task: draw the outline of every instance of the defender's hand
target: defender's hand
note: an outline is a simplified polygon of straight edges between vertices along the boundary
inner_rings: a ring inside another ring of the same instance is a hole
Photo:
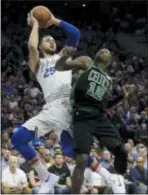
[[[69,57],[73,56],[76,50],[76,48],[72,47],[65,46],[62,50],[62,52],[63,56],[68,57]]]
[[[33,16],[32,12],[30,12],[29,14],[28,12],[27,23],[28,25],[32,27],[33,26],[36,24],[39,26],[38,20]]]

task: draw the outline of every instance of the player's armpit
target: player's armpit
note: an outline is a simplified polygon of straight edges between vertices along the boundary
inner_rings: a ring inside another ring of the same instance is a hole
[[[65,71],[75,69],[82,69],[87,70],[90,66],[92,63],[93,62],[91,58],[87,56],[83,56],[77,57],[77,58],[73,60],[70,58],[66,56],[61,57],[58,61],[57,60],[56,66],[55,66],[58,71]]]

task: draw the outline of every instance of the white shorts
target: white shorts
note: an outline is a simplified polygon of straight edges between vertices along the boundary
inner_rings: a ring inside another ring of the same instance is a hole
[[[41,112],[37,115],[34,117],[30,119],[21,126],[23,126],[30,130],[35,131],[37,132],[36,137],[39,137],[44,135],[53,130],[56,130],[56,132],[60,138],[61,133],[63,129],[67,129],[71,126],[72,122],[72,109],[70,103],[69,97],[67,98],[63,98],[65,97],[58,99],[44,105]]]

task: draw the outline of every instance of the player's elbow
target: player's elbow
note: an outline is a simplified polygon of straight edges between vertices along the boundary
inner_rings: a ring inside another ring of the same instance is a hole
[[[73,34],[75,36],[78,38],[80,38],[81,34],[80,30],[77,28],[75,28],[75,30]]]
[[[81,33],[79,29],[78,28],[74,28],[76,29],[74,30],[72,35],[74,42],[78,43],[80,39],[81,35]]]

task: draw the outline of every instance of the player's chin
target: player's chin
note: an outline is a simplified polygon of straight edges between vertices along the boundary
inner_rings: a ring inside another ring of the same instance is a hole
[[[49,48],[50,52],[55,52],[56,51],[56,47],[53,47]]]
[[[52,55],[53,54],[56,52],[56,49],[47,49],[46,52],[47,53]]]

